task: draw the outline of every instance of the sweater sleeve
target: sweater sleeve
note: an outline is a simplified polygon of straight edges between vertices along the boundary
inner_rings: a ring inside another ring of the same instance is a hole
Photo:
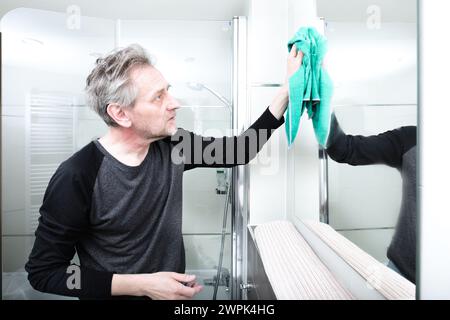
[[[263,114],[245,131],[238,136],[223,137],[219,138],[201,136],[182,129],[178,130],[177,134],[171,139],[171,143],[176,144],[184,161],[184,171],[200,167],[221,167],[228,168],[249,163],[257,154],[268,140],[274,131],[284,123],[284,116],[279,121],[267,108]]]
[[[403,154],[416,144],[416,127],[412,126],[407,126],[384,132],[380,134],[368,136],[354,135],[348,135],[343,132],[338,122],[334,113],[332,115],[330,135],[327,144],[327,154],[334,160],[340,163],[345,163],[356,166],[357,165],[384,164],[392,167],[399,168],[402,166],[402,162]]]
[[[28,273],[28,278],[32,287],[39,291],[56,294],[84,298],[105,298],[111,296],[111,289],[112,273],[99,271],[72,265],[70,263],[74,256],[77,243],[89,231],[88,222],[88,216],[92,191],[89,181],[81,175],[74,172],[67,164],[63,163],[52,177],[46,190],[40,212],[39,224],[35,233],[36,239],[28,261],[25,268]]]

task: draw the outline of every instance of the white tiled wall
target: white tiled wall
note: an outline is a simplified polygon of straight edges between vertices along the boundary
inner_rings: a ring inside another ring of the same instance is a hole
[[[399,213],[402,193],[401,194],[402,187],[400,173],[395,169],[383,165],[361,166],[354,167],[346,164],[339,164],[330,159],[329,162],[329,192],[330,224],[335,228],[340,229],[394,227]]]
[[[186,256],[186,269],[213,269],[217,268],[218,264],[221,246],[221,235],[184,235],[184,240]],[[223,268],[230,270],[231,262],[231,242],[230,237],[228,234],[225,238],[223,256]]]
[[[285,58],[287,57],[288,25],[288,0],[277,1],[267,0],[254,0],[250,1],[249,24],[249,79],[250,83],[282,83],[285,78]]]
[[[84,106],[77,106],[78,120],[76,124],[77,128],[76,129],[77,134],[76,143],[76,149],[78,150],[93,140],[99,138],[104,135],[107,131],[107,126],[101,118],[91,109],[83,105]]]
[[[290,213],[293,221],[297,219],[306,219],[319,221],[319,170],[318,145],[312,125],[312,121],[308,119],[305,113],[300,122],[299,131],[296,140],[289,151],[290,155],[290,169],[288,172],[288,187],[290,190],[290,196],[289,200],[293,209]]]
[[[226,195],[216,194],[217,180],[217,169],[211,168],[198,168],[184,173],[183,180],[183,229],[186,258],[186,270],[210,269],[217,269],[221,245],[221,238],[220,233],[222,229]],[[181,108],[177,113],[177,125],[186,129],[202,135],[219,137],[231,134],[228,129],[230,125],[229,116],[229,110],[225,107],[207,108],[198,107],[190,108]],[[231,270],[231,241],[228,234],[225,238],[222,267]],[[231,230],[231,208],[229,206],[227,216],[227,230]]]
[[[270,104],[278,89],[273,87],[258,87],[259,84],[275,84],[284,82],[285,74],[285,59],[287,55],[286,45],[287,41],[287,33],[288,1],[252,0],[250,4],[248,23],[248,74],[250,101],[250,123],[256,120]],[[285,162],[286,152],[283,139],[284,125],[273,134],[271,138],[254,160],[250,162],[249,219],[249,224],[256,224],[278,219],[285,218],[286,203],[285,198]]]
[[[19,10],[2,21],[2,31],[15,30],[13,25],[20,26],[21,32],[27,34],[29,25],[21,20],[32,17],[35,24],[33,36],[42,40],[48,45],[64,40],[67,48],[77,47],[79,59],[70,59],[70,65],[56,67],[64,60],[56,59],[46,67],[27,63],[19,59],[15,59],[4,50],[15,48],[13,42],[6,40],[3,52],[4,64],[2,70],[3,83],[2,146],[2,188],[3,192],[2,215],[3,236],[14,235],[3,240],[3,271],[14,271],[23,265],[28,256],[33,237],[23,236],[26,232],[24,172],[25,166],[25,96],[31,90],[71,92],[78,97],[76,133],[76,149],[81,148],[90,141],[103,135],[108,128],[94,112],[83,105],[83,93],[86,77],[98,53],[103,54],[111,50],[114,45],[115,21],[82,17],[82,32],[70,31],[60,27],[65,20],[64,14],[48,13],[44,11]],[[230,100],[231,82],[231,58],[232,30],[229,21],[136,21],[122,20],[118,45],[123,46],[135,42],[140,43],[153,55],[154,61],[174,87],[173,93],[183,105],[200,106],[208,105],[214,108],[180,109],[177,120],[179,126],[205,135],[220,136],[229,134],[229,111],[218,99],[206,91],[193,91],[187,87],[186,81],[202,82]],[[184,188],[184,220],[183,233],[212,233],[221,231],[225,196],[215,194],[217,184],[216,169],[199,169],[186,173]],[[203,265],[212,268],[214,263],[200,262],[205,256],[217,261],[219,243],[218,236],[187,236],[188,262],[191,269]],[[70,57],[61,51],[60,57]],[[200,249],[198,253],[190,247]],[[4,40],[8,38],[5,31]]]
[[[2,72],[4,104],[2,106],[2,235],[29,235],[28,224],[28,216],[25,211],[26,196],[25,191],[25,142],[26,138],[25,109],[26,96],[31,90],[77,92],[81,91],[84,80],[81,76],[58,74],[13,66],[3,65]],[[83,127],[81,133],[86,133]]]
[[[249,198],[250,224],[257,224],[280,219],[286,218],[286,142],[284,125],[277,129],[255,159],[250,162],[250,187]],[[253,87],[251,90],[251,122],[255,121],[265,110],[270,104],[279,88],[267,88]]]
[[[125,46],[132,43],[139,43],[153,56],[155,65],[163,74],[172,87],[172,92],[182,105],[212,105],[219,106],[223,105],[218,99],[205,90],[197,91],[188,88],[187,82],[203,83],[223,96],[229,98],[231,93],[232,47],[232,29],[229,21],[192,21],[182,20],[178,21],[160,20],[121,20],[119,46]]]
[[[335,87],[333,101],[335,105],[348,104],[415,104],[417,89],[417,70],[416,66],[417,54],[417,35],[415,23],[382,23],[380,29],[368,29],[366,23],[327,21],[326,34],[328,41],[328,52],[324,62],[333,80]]]
[[[2,197],[2,234],[21,234],[25,232],[25,196],[24,192],[25,188],[25,179],[23,173],[25,166],[25,138],[24,136],[25,132],[24,117],[19,115],[15,115],[5,109],[2,118],[2,187],[3,192]]]
[[[252,224],[287,218],[294,221],[299,218],[317,220],[319,216],[319,201],[318,188],[319,176],[318,148],[310,120],[302,119],[299,137],[291,149],[287,149],[285,126],[280,127],[272,137],[270,143],[270,158],[271,170],[265,170],[268,174],[261,174],[263,165],[254,163],[250,166],[250,220]],[[249,77],[251,89],[250,105],[252,122],[270,103],[279,88],[259,87],[260,84],[284,84],[286,75],[287,42],[301,26],[313,25],[322,29],[316,15],[315,1],[296,1],[286,0],[282,1],[256,0],[250,2],[249,33]]]
[[[34,242],[35,236],[8,236],[2,235],[2,262],[3,272],[8,272],[23,271]]]

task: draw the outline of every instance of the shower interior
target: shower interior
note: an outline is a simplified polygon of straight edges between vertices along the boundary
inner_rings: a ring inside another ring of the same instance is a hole
[[[109,20],[82,16],[81,23],[83,30],[82,36],[59,26],[64,25],[66,16],[62,13],[22,8],[9,13],[2,18],[4,86],[4,101],[2,111],[2,136],[3,172],[11,172],[3,177],[2,197],[4,202],[2,210],[2,244],[3,299],[60,299],[61,297],[36,293],[29,285],[23,268],[33,244],[39,203],[56,165],[93,139],[100,137],[107,129],[101,120],[85,105],[83,91],[85,79],[97,58],[116,47],[123,47],[132,43],[139,43],[152,55],[156,65],[172,85],[172,94],[179,100],[181,107],[177,113],[177,126],[207,136],[221,136],[233,134],[233,59],[234,33],[232,21]],[[195,299],[231,299],[233,295],[233,239],[232,235],[233,191],[232,169],[203,168],[185,172],[183,184],[183,235],[186,252],[186,273],[196,274],[204,289]],[[49,153],[48,157],[34,155],[30,150],[39,150],[32,134],[36,119],[51,126],[60,125],[63,118],[66,125],[63,150],[52,144],[56,138],[46,131],[40,136],[46,144],[42,149]],[[31,35],[43,43],[37,50],[42,58],[39,66],[26,55],[28,48],[26,44],[16,42]],[[35,182],[28,175],[35,166],[47,168]],[[53,52],[45,45],[63,38],[66,45]],[[46,113],[36,115],[33,102],[45,103]],[[69,65],[54,56],[70,57],[80,65]],[[173,42],[183,49],[182,54],[173,55]],[[18,88],[9,87],[10,83],[16,83],[20,80]],[[30,189],[39,182],[39,189]],[[65,112],[54,112],[56,107]],[[20,25],[20,30],[13,29]]]

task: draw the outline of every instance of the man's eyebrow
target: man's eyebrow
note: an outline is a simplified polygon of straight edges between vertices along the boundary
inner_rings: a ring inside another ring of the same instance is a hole
[[[168,90],[172,87],[169,83],[166,87],[167,88],[163,88],[155,92],[150,96],[153,97],[158,94],[164,91],[164,90]]]

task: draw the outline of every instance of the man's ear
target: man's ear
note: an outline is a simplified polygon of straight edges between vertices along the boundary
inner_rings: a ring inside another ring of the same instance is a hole
[[[119,125],[123,127],[127,128],[131,127],[131,121],[126,112],[124,112],[123,107],[118,104],[114,103],[112,103],[107,106],[107,112],[110,117]]]

